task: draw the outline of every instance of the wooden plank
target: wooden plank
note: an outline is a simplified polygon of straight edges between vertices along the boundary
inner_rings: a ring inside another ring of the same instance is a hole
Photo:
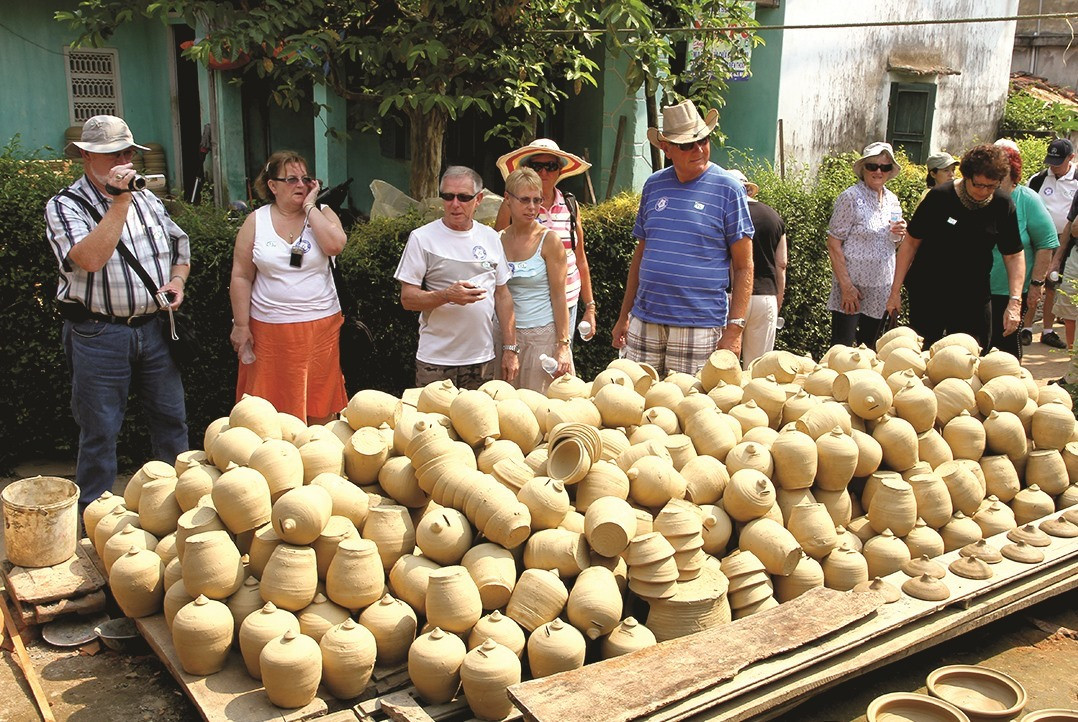
[[[106,581],[87,557],[86,553],[80,545],[76,545],[76,553],[69,559],[52,567],[32,568],[13,566],[7,559],[0,563],[0,570],[3,574],[9,593],[21,603],[37,604],[86,595],[104,588]]]
[[[78,548],[82,551],[84,556],[90,561],[101,577],[107,580],[108,576],[107,572],[92,542],[87,538],[81,538],[78,543]]]
[[[280,709],[271,703],[260,683],[249,676],[238,651],[233,650],[225,667],[218,673],[204,677],[189,674],[184,671],[175,652],[163,615],[159,614],[135,620],[138,629],[207,722],[222,722],[226,720],[242,720],[246,722],[298,722],[326,715],[329,709],[325,699],[317,697],[305,707],[295,710]]]
[[[63,599],[45,603],[31,605],[25,609],[30,613],[29,623],[42,624],[52,621],[64,615],[73,614],[87,615],[102,611],[106,608],[106,597],[103,589],[90,594],[70,599]]]
[[[623,722],[647,715],[732,677],[753,662],[786,652],[819,639],[874,613],[884,603],[878,595],[870,593],[854,595],[818,587],[778,608],[686,637],[667,641],[641,651],[542,679],[525,682],[508,688],[510,697],[528,720],[539,722],[559,722],[579,716],[581,700],[588,700],[588,718],[594,722]],[[647,695],[640,695],[642,680],[646,680]]]
[[[0,593],[0,614],[3,618],[3,624],[12,642],[16,655],[16,660],[24,675],[43,719],[47,722],[55,722],[55,717],[38,675],[28,654],[12,614],[7,605],[4,596]]]
[[[411,699],[418,705],[421,699],[414,686],[402,691],[366,700],[360,703],[353,708],[361,722],[380,722],[391,719],[383,705],[385,701],[397,699],[399,695],[404,695]],[[422,706],[423,712],[435,722],[478,722],[467,706],[466,700],[462,695],[449,702],[434,705]],[[500,722],[514,722],[521,719],[522,715],[519,711],[515,710]]]

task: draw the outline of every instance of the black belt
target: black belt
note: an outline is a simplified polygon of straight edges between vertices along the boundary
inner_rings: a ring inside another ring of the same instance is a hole
[[[157,318],[157,311],[149,314],[126,316],[116,316],[96,313],[88,310],[80,304],[67,302],[63,302],[59,304],[61,316],[73,322],[80,322],[88,320],[94,320],[111,324],[126,325],[132,327],[137,327],[145,324]]]

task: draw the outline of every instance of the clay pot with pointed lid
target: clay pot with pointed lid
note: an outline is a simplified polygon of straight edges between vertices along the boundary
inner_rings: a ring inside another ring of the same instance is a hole
[[[883,450],[883,462],[889,468],[899,471],[904,471],[914,465],[918,460],[918,454],[917,435],[912,425],[903,419],[884,414],[873,428],[872,435],[875,440],[880,443]]]
[[[213,530],[199,533],[187,538],[184,544],[184,555],[181,564],[184,585],[188,593],[194,597],[204,595],[212,599],[223,600],[235,593],[243,583],[245,577],[241,556],[228,532],[221,530]]]
[[[738,404],[732,407],[727,413],[739,422],[742,435],[752,429],[763,426],[768,426],[770,423],[770,418],[767,412],[761,408],[755,400],[751,399],[747,399],[744,403]]]
[[[535,630],[529,637],[527,645],[529,664],[532,675],[536,679],[583,666],[586,649],[586,642],[580,631],[556,618]]]
[[[500,439],[514,441],[524,454],[530,453],[534,449],[541,439],[542,433],[534,413],[523,400],[516,398],[497,399],[497,410],[499,422]]]
[[[732,475],[723,496],[724,509],[734,520],[746,522],[764,516],[775,503],[775,490],[770,480],[758,472],[746,469]]]
[[[149,616],[161,610],[164,597],[164,566],[161,559],[153,551],[132,547],[128,552],[115,561],[109,573],[109,586],[117,603],[126,616],[134,618]]]
[[[818,453],[816,444],[810,436],[793,428],[787,427],[780,432],[770,450],[774,466],[773,480],[784,489],[795,489],[811,487],[818,470]]]
[[[478,718],[485,720],[500,720],[513,711],[514,707],[506,692],[509,687],[520,682],[521,676],[521,662],[512,651],[489,638],[467,654],[461,666],[461,680],[464,693],[469,707]]]
[[[877,419],[890,409],[894,400],[893,395],[885,379],[874,371],[869,370],[864,373],[850,372],[839,377],[849,379],[848,395],[846,400],[857,415],[863,419]]]
[[[840,546],[833,551],[824,559],[821,565],[824,572],[825,586],[840,591],[848,591],[852,589],[858,584],[869,579],[867,561],[861,553],[844,546]]]
[[[858,461],[858,446],[851,436],[843,432],[840,427],[836,427],[829,432],[819,437],[815,442],[818,461],[815,483],[819,488],[835,491],[844,489],[853,477]]]
[[[721,461],[738,442],[738,438],[731,427],[726,421],[723,414],[716,408],[700,408],[682,421],[683,432],[690,437],[696,450],[700,454],[712,456]],[[692,397],[687,397],[681,404],[685,404]]]
[[[163,600],[163,614],[168,628],[171,631],[174,618],[176,614],[181,608],[194,601],[194,598],[188,594],[182,584],[172,584],[171,586],[167,586]]]
[[[969,380],[973,375],[977,360],[977,355],[966,348],[961,346],[948,346],[933,353],[927,364],[926,371],[929,378],[936,385],[945,379],[952,378],[963,380]]]
[[[344,415],[351,427],[357,430],[362,427],[377,427],[384,423],[393,424],[395,419],[400,412],[401,399],[384,392],[372,389],[364,389],[353,395],[344,411]]]
[[[491,473],[496,462],[507,459],[520,463],[525,463],[525,456],[520,446],[511,440],[487,438],[481,445],[476,459],[478,469],[484,473]]]
[[[224,523],[214,508],[209,506],[197,506],[182,514],[178,520],[176,528],[176,556],[182,560],[186,550],[186,540],[195,535],[211,531],[227,531]]]
[[[820,562],[806,554],[802,554],[798,564],[790,575],[776,577],[774,581],[774,595],[778,602],[783,602],[791,600],[813,588],[824,586],[824,572]]]
[[[683,498],[687,488],[687,481],[674,467],[670,460],[652,456],[645,456],[634,463],[626,473],[630,483],[630,496],[637,503],[646,507],[660,507],[670,500]]]
[[[114,495],[107,490],[99,497],[87,505],[83,513],[83,523],[86,536],[91,540],[95,540],[95,531],[99,522],[115,509],[124,505],[124,498],[119,495]]]
[[[323,664],[322,681],[333,696],[341,700],[353,699],[362,693],[370,680],[376,661],[377,646],[374,636],[362,625],[349,618],[327,630],[319,643]]]
[[[528,507],[531,517],[533,530],[551,529],[557,527],[570,509],[570,499],[563,482],[543,477],[535,477],[523,485],[517,494],[517,498]]]
[[[723,463],[711,456],[699,455],[690,460],[680,471],[686,482],[685,498],[699,505],[714,503],[722,496],[729,481],[729,474]],[[577,508],[580,509],[578,488]]]
[[[702,522],[703,528],[701,533],[704,545],[701,549],[706,553],[718,557],[725,555],[733,530],[733,524],[729,517],[722,508],[714,505],[706,505],[700,508],[704,516]]]
[[[429,704],[440,704],[450,701],[456,694],[460,686],[460,668],[468,651],[463,641],[457,636],[436,627],[431,631],[416,638],[408,650],[408,672],[420,696]]]
[[[369,606],[360,614],[359,622],[370,630],[376,640],[378,651],[378,661],[382,664],[395,664],[406,660],[408,649],[416,635],[417,621],[415,614],[409,605],[387,594],[376,603]]]
[[[628,617],[615,627],[607,637],[602,640],[601,655],[603,659],[609,659],[636,651],[657,644],[654,634],[632,617]]]
[[[605,567],[594,566],[583,571],[576,580],[567,602],[567,612],[570,623],[592,640],[610,633],[620,620],[622,612],[622,598],[613,572]]]
[[[995,496],[1005,503],[1010,502],[1022,487],[1015,465],[1009,457],[1001,454],[981,457],[980,464],[986,483],[986,493]]]
[[[154,550],[158,542],[157,538],[149,532],[132,525],[125,527],[119,532],[111,537],[105,544],[102,561],[108,574],[116,560],[133,548]]]
[[[249,429],[264,439],[281,439],[280,421],[277,415],[277,411],[269,401],[261,397],[245,394],[233,407],[229,415],[229,427],[241,427]]]
[[[903,540],[910,552],[911,558],[917,558],[923,556],[934,558],[944,553],[945,549],[943,539],[939,532],[927,525],[924,520],[919,518],[913,529],[905,536]]]
[[[1053,399],[1039,406],[1033,415],[1032,422],[1033,439],[1039,449],[1051,449],[1062,450],[1074,434],[1075,424],[1075,415],[1060,399]]]
[[[1061,453],[1053,448],[1032,450],[1028,457],[1025,472],[1025,482],[1027,486],[1036,485],[1047,494],[1055,496],[1062,494],[1068,487],[1068,478],[1066,466]]]
[[[984,421],[984,426],[986,437],[986,446],[989,451],[996,454],[1004,454],[1013,458],[1024,455],[1027,449],[1027,442],[1025,430],[1019,417],[1009,412],[992,410]]]
[[[953,551],[983,538],[981,530],[977,523],[960,511],[956,511],[951,520],[939,530],[941,536],[944,542],[944,548],[945,552]]]
[[[983,536],[988,537],[1015,529],[1017,525],[1014,511],[994,497],[990,497],[985,503],[973,516],[974,521],[980,526]]]
[[[463,513],[451,508],[442,508],[423,517],[416,527],[416,543],[425,556],[443,565],[457,564],[470,547],[473,539],[472,527]]]
[[[487,639],[491,639],[508,648],[516,654],[518,658],[523,654],[526,642],[524,631],[514,620],[504,615],[499,610],[495,610],[489,614],[481,618],[472,629],[468,637],[467,644],[469,651],[479,646]]]
[[[721,380],[717,385],[708,392],[707,396],[716,407],[724,413],[728,413],[736,406],[742,403],[744,399],[744,390],[739,384],[729,384]],[[679,400],[671,407],[676,409],[681,400]]]
[[[971,416],[967,410],[963,409],[960,413],[950,420],[943,429],[943,437],[950,448],[954,457],[978,460],[983,455],[986,444],[986,435],[982,423]]]
[[[325,595],[318,593],[309,605],[297,613],[301,632],[318,642],[320,642],[324,634],[332,627],[350,618],[349,611],[327,599]]]
[[[315,541],[327,524],[332,513],[333,501],[328,491],[317,485],[308,485],[285,492],[273,505],[271,520],[274,528],[280,538],[288,544],[308,545]]]
[[[173,644],[181,665],[186,673],[194,675],[211,675],[224,668],[233,639],[234,620],[227,606],[219,601],[211,600],[200,594],[196,599],[179,610],[174,617],[171,627]]]
[[[1015,520],[1018,525],[1023,525],[1049,515],[1055,511],[1054,499],[1034,484],[1016,493],[1011,502],[1011,507],[1014,512]]]
[[[974,393],[980,413],[985,416],[989,415],[991,411],[1018,413],[1022,410],[1029,398],[1025,384],[1019,377],[1006,375],[995,377],[986,382]]]
[[[938,528],[947,523],[953,512],[952,502],[948,488],[942,477],[934,473],[918,474],[911,476],[908,482],[912,489],[916,501],[917,517],[924,520],[929,527]]]
[[[277,501],[285,492],[302,486],[304,469],[302,459],[298,448],[290,442],[279,439],[267,439],[252,453],[248,465],[261,473],[266,480],[272,501]]]
[[[94,530],[94,545],[99,557],[103,556],[105,545],[110,538],[127,526],[133,526],[140,528],[138,513],[129,510],[123,505],[118,505],[113,508],[99,520]]]
[[[889,530],[885,530],[883,533],[865,542],[862,552],[868,563],[868,572],[870,577],[882,577],[900,570],[903,564],[911,560],[910,551],[906,544]]]
[[[733,448],[726,457],[725,464],[729,473],[733,474],[742,469],[752,469],[761,473],[770,478],[773,474],[774,468],[772,456],[767,448],[757,443],[742,441]]]
[[[259,655],[261,677],[267,696],[274,705],[288,709],[304,707],[314,699],[322,674],[322,657],[318,643],[306,635],[291,630],[267,642]]]
[[[124,494],[125,507],[134,511],[138,509],[142,490],[145,484],[162,479],[171,479],[175,481],[177,475],[173,466],[162,461],[155,460],[146,463],[133,475],[125,487]]]

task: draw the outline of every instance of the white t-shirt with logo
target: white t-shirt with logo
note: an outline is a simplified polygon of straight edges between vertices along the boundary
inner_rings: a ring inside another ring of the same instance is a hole
[[[418,286],[424,290],[435,291],[447,288],[457,281],[467,280],[485,289],[487,293],[483,300],[467,305],[445,304],[420,313],[417,360],[424,363],[447,366],[462,366],[488,362],[494,358],[494,294],[496,286],[506,285],[510,275],[498,233],[486,225],[474,223],[468,231],[452,231],[439,219],[414,230],[410,235],[394,276],[396,280]]]
[[[1055,224],[1057,234],[1062,233],[1067,221],[1067,215],[1078,188],[1078,166],[1072,164],[1068,171],[1062,177],[1058,178],[1052,173],[1051,169],[1047,169],[1043,182],[1038,193]]]

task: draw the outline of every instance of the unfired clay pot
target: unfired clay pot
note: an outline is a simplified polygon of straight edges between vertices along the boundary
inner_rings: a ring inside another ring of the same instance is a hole
[[[328,491],[322,487],[311,484],[287,491],[273,504],[271,519],[275,531],[285,543],[297,545],[308,545],[315,541],[327,524],[332,513],[333,501]]]
[[[289,631],[299,634],[300,630],[299,622],[293,613],[280,609],[271,603],[266,603],[261,609],[247,616],[241,625],[238,637],[241,651],[248,673],[255,679],[261,679],[261,672],[259,660],[260,654],[265,644]]]
[[[362,532],[364,538],[373,541],[377,545],[384,570],[388,571],[401,556],[411,553],[415,547],[415,528],[406,507],[395,505],[380,505],[371,509]]]
[[[164,597],[164,566],[160,557],[152,551],[134,547],[114,562],[109,575],[109,585],[118,604],[126,616],[134,618],[149,616],[161,610]]]
[[[429,624],[459,635],[467,634],[482,615],[482,604],[478,588],[464,566],[449,566],[431,572],[429,576],[426,600],[426,615]]]
[[[378,651],[378,661],[382,664],[395,664],[406,660],[408,649],[416,635],[417,623],[416,617],[410,606],[386,593],[377,603],[368,607],[360,615],[359,622],[369,630],[375,638]]]
[[[526,642],[524,632],[516,622],[499,611],[495,610],[489,614],[483,617],[475,625],[469,635],[467,643],[469,651],[480,645],[487,639],[491,639],[508,648],[516,654],[519,659],[523,653]]]
[[[324,634],[331,628],[350,618],[349,611],[327,599],[324,594],[318,593],[310,604],[298,613],[297,617],[300,623],[300,631],[320,643]]]
[[[187,538],[184,544],[184,555],[181,564],[184,586],[193,597],[204,595],[212,599],[223,600],[235,593],[243,583],[244,573],[241,556],[227,531],[214,530],[199,533]]]
[[[342,623],[327,630],[319,643],[323,664],[322,681],[333,696],[342,700],[355,698],[363,692],[369,681],[375,665],[377,648],[375,639],[368,629],[351,619],[346,619]]]
[[[408,656],[408,672],[419,694],[430,704],[438,704],[450,701],[455,696],[460,684],[460,668],[467,653],[466,645],[459,637],[436,627],[433,630],[416,638],[409,649]]]
[[[348,609],[355,611],[375,603],[383,595],[386,578],[376,544],[368,539],[352,538],[340,542],[336,553],[327,570],[326,579],[326,593],[330,599]]]
[[[211,494],[214,506],[222,520],[229,530],[236,534],[257,528],[270,521],[271,515],[271,504],[270,491],[265,478],[260,472],[244,467],[238,467],[227,470],[214,483]]]
[[[482,720],[500,720],[515,709],[506,692],[508,687],[518,683],[521,678],[520,661],[512,651],[492,640],[488,640],[468,653],[461,666],[461,681],[468,704],[474,714]]]
[[[527,569],[521,575],[514,588],[506,608],[506,614],[529,632],[557,617],[564,608],[569,595],[565,585],[554,571],[539,569]]]
[[[628,617],[615,627],[613,631],[603,641],[601,652],[603,659],[608,659],[642,649],[657,644],[654,634],[632,617]]]
[[[416,526],[416,543],[425,556],[443,565],[451,565],[458,564],[464,555],[472,545],[473,537],[472,527],[463,513],[453,508],[442,508],[423,517]]]
[[[314,699],[322,674],[322,658],[318,643],[309,637],[300,633],[289,631],[267,643],[261,651],[259,661],[263,683],[267,695],[272,703],[281,708],[298,708],[306,706]]]
[[[262,474],[270,491],[271,501],[276,501],[287,491],[300,487],[303,483],[303,462],[298,448],[289,441],[270,439],[265,441],[252,453],[248,465]]]
[[[179,610],[173,620],[171,629],[174,646],[182,667],[189,675],[209,675],[220,671],[225,665],[233,639],[234,620],[226,604],[199,595],[195,600]]]
[[[272,602],[280,608],[295,612],[300,610],[310,604],[316,594],[318,581],[316,555],[312,548],[281,543],[275,548],[266,565],[261,580],[261,593],[264,600]]]
[[[589,638],[593,640],[610,633],[620,620],[622,611],[622,598],[613,572],[605,567],[593,566],[581,572],[574,584],[567,603],[567,612],[569,621]]]
[[[582,634],[574,627],[563,622],[558,618],[535,630],[529,637],[527,647],[529,664],[533,678],[540,678],[583,666],[586,649],[586,643]]]

